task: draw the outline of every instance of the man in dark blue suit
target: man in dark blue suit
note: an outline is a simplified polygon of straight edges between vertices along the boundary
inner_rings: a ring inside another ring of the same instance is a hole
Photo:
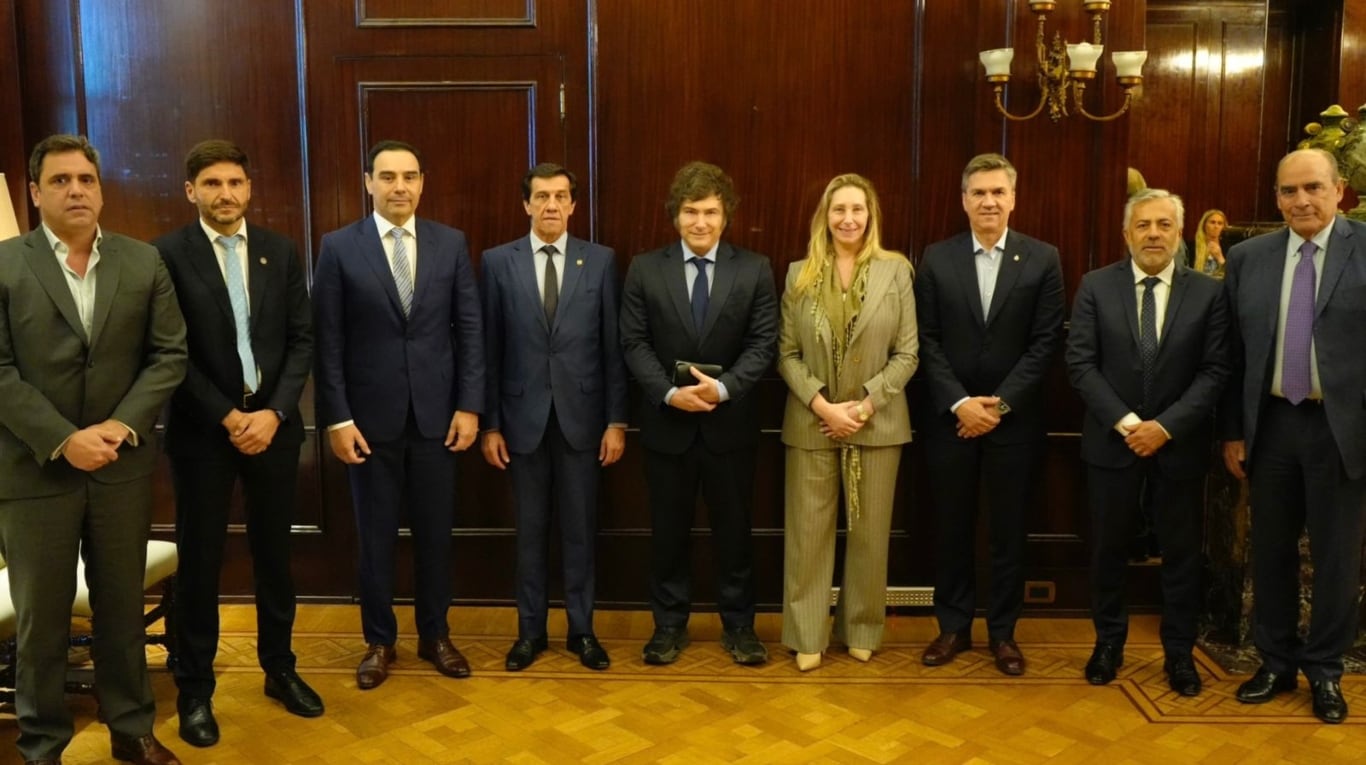
[[[1204,479],[1212,440],[1213,412],[1230,371],[1227,350],[1228,312],[1219,281],[1175,262],[1184,222],[1181,200],[1163,189],[1147,189],[1131,197],[1124,211],[1124,235],[1131,257],[1086,274],[1075,299],[1066,355],[1071,381],[1086,405],[1080,454],[1087,465],[1091,529],[1092,610],[1097,644],[1084,673],[1096,685],[1112,682],[1121,663],[1128,625],[1124,596],[1128,544],[1140,514],[1140,494],[1155,497],[1155,526],[1163,549],[1162,570],[1163,614],[1160,630],[1170,687],[1180,695],[1197,696],[1202,684],[1192,658],[1200,603],[1200,538]]]
[[[305,435],[297,405],[312,366],[313,338],[305,269],[290,239],[244,221],[252,193],[246,154],[232,142],[212,139],[195,145],[186,156],[186,196],[200,213],[196,221],[154,242],[166,264],[187,324],[190,358],[186,379],[173,397],[167,414],[166,441],[176,496],[176,540],[180,557],[176,579],[175,664],[181,739],[200,747],[216,744],[220,732],[210,704],[215,685],[213,665],[219,642],[219,584],[234,484],[241,480],[252,563],[258,631],[257,658],[266,675],[264,691],[296,715],[315,718],[325,711],[321,698],[297,675],[291,643],[296,598],[290,567],[290,541],[299,453]]]
[[[775,358],[779,310],[768,258],[720,241],[739,201],[730,178],[716,165],[695,161],[677,171],[665,206],[681,239],[632,259],[623,290],[620,325],[625,362],[643,392],[640,425],[652,519],[651,602],[656,630],[642,652],[645,663],[665,665],[676,660],[689,641],[686,627],[691,609],[689,549],[698,492],[707,500],[713,542],[723,646],[740,665],[762,664],[768,655],[753,629],[755,607],[751,559],[751,514],[759,425],[754,387]]]
[[[483,327],[475,277],[463,232],[414,216],[425,181],[417,149],[399,141],[381,141],[368,152],[365,179],[375,207],[373,215],[323,236],[314,285],[319,422],[326,425],[332,452],[347,465],[357,526],[362,622],[367,651],[357,670],[357,686],[365,690],[382,684],[394,659],[397,627],[392,608],[395,546],[404,497],[414,553],[418,655],[452,678],[469,676],[469,664],[449,640],[446,616],[451,596],[450,557],[455,475],[454,454],[474,443],[484,399]]]
[[[1277,173],[1277,204],[1289,228],[1242,242],[1228,253],[1225,286],[1232,318],[1235,373],[1219,412],[1225,464],[1236,477],[1250,477],[1255,643],[1264,662],[1253,678],[1239,687],[1237,698],[1244,703],[1262,703],[1297,686],[1296,674],[1302,670],[1311,684],[1314,714],[1327,723],[1344,721],[1348,710],[1340,688],[1344,654],[1356,637],[1363,528],[1366,524],[1366,320],[1366,224],[1336,215],[1345,188],[1333,155],[1312,149],[1292,152],[1281,160]],[[1299,536],[1307,528],[1313,565],[1312,612],[1307,639],[1299,639]]]
[[[617,284],[613,250],[569,236],[566,225],[574,210],[577,186],[574,175],[560,165],[547,163],[532,168],[522,180],[523,205],[532,222],[529,235],[485,252],[480,260],[483,273],[487,394],[482,451],[489,464],[510,474],[516,503],[518,637],[505,659],[508,671],[524,670],[547,645],[547,591],[548,535],[552,510],[559,514],[569,648],[588,669],[606,669],[611,661],[593,631],[596,512],[600,469],[618,461],[624,450],[628,383],[617,335]]]

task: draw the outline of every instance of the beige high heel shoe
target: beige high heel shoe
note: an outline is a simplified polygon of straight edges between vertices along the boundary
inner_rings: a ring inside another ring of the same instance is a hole
[[[804,653],[798,652],[795,659],[797,667],[800,671],[805,672],[810,671],[820,666],[822,659],[822,653]]]
[[[853,658],[860,662],[867,662],[871,659],[872,653],[870,649],[850,647],[848,649],[848,654]]]

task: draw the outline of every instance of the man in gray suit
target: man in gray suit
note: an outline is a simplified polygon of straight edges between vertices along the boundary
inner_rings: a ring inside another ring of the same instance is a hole
[[[547,561],[552,510],[559,516],[569,648],[588,669],[605,670],[611,661],[593,631],[596,513],[600,468],[616,463],[624,451],[628,384],[617,335],[617,284],[613,250],[569,236],[566,226],[575,206],[576,178],[559,164],[543,163],[531,169],[522,180],[523,205],[532,222],[529,235],[482,253],[487,415],[481,450],[489,464],[511,475],[516,505],[518,637],[505,659],[507,671],[524,670],[547,645]]]
[[[1362,540],[1366,519],[1366,355],[1362,352],[1366,313],[1366,225],[1336,214],[1345,188],[1333,155],[1314,149],[1291,152],[1278,164],[1276,202],[1289,227],[1239,244],[1228,252],[1225,283],[1232,322],[1234,373],[1221,407],[1219,425],[1225,463],[1232,475],[1250,478],[1254,599],[1254,640],[1263,662],[1255,676],[1236,691],[1243,703],[1263,703],[1297,686],[1296,674],[1302,670],[1311,684],[1314,714],[1329,724],[1344,721],[1348,710],[1340,688],[1344,654],[1356,637]],[[1306,640],[1298,638],[1299,584],[1298,537],[1307,528],[1313,567],[1311,622]]]
[[[8,563],[9,585],[19,622],[16,709],[20,731],[17,748],[27,761],[56,763],[73,735],[72,718],[63,698],[71,604],[75,596],[78,554],[84,558],[94,612],[95,640],[92,650],[101,716],[111,731],[112,754],[116,760],[163,765],[179,761],[152,736],[155,705],[146,667],[142,593],[152,494],[151,475],[158,459],[152,430],[161,408],[184,377],[186,366],[185,328],[168,272],[154,247],[99,229],[102,196],[98,153],[83,136],[54,135],[38,143],[29,162],[31,197],[43,224],[30,234],[0,243],[0,427],[0,553]]]

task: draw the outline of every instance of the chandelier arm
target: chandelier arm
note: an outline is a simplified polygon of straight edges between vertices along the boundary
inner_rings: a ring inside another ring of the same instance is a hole
[[[1040,114],[1047,102],[1047,93],[1041,94],[1041,98],[1037,107],[1030,114],[1023,116],[1017,116],[1009,112],[1004,105],[1003,100],[1003,95],[1004,85],[998,84],[994,86],[995,98],[995,105],[997,109],[1003,116],[1012,121],[1022,122],[1032,119]]]
[[[1076,112],[1089,119],[1096,122],[1110,122],[1117,119],[1127,112],[1131,104],[1132,98],[1132,91],[1126,87],[1124,94],[1125,98],[1123,103],[1116,111],[1109,115],[1103,116],[1094,115],[1087,111],[1084,106],[1082,96],[1084,85],[1078,81],[1074,85],[1073,92]]]

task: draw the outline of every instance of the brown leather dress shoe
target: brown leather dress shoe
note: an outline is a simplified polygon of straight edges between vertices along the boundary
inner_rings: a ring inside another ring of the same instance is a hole
[[[999,641],[992,641],[990,647],[997,669],[1005,675],[1018,676],[1024,674],[1025,660],[1016,642],[1012,639]]]
[[[113,757],[119,761],[135,763],[137,765],[181,765],[181,761],[152,735],[148,734],[142,737],[130,739],[111,734],[111,748]]]
[[[451,677],[460,678],[469,677],[471,673],[468,662],[456,647],[450,642],[449,638],[443,637],[432,640],[420,640],[418,646],[418,655],[421,659],[430,661],[441,674]]]
[[[946,664],[954,659],[958,653],[971,649],[971,640],[969,635],[958,633],[942,633],[926,648],[922,656],[923,663],[928,666],[938,666]]]
[[[372,689],[378,686],[387,679],[389,666],[396,660],[396,651],[392,645],[371,644],[367,646],[367,652],[356,670],[356,679],[358,688],[364,690]]]

